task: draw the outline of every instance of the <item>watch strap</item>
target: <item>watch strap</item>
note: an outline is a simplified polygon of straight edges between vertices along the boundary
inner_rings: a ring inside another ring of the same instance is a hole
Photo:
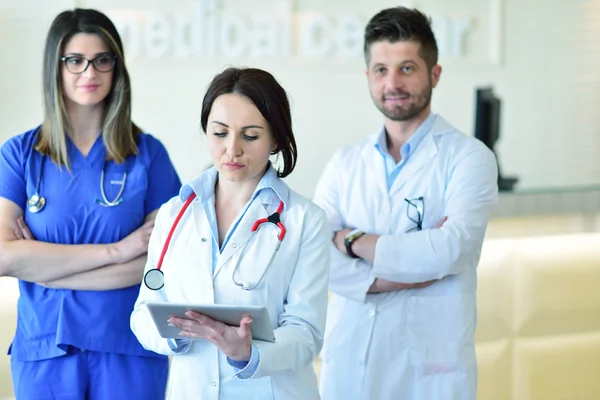
[[[352,258],[361,258],[355,254],[352,249],[352,246],[355,241],[365,233],[358,229],[356,229],[350,232],[345,236],[344,243],[347,254]]]

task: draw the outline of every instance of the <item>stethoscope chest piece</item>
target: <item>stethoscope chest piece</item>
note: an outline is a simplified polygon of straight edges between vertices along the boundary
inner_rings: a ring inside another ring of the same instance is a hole
[[[144,277],[144,282],[147,287],[152,290],[161,290],[164,285],[164,276],[163,272],[159,269],[154,268],[147,271]]]
[[[39,212],[45,207],[46,201],[44,196],[40,196],[37,192],[29,198],[27,202],[29,211],[32,213],[37,213]]]

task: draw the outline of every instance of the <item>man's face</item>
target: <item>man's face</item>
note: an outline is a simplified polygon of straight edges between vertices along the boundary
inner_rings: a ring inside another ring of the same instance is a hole
[[[420,44],[412,41],[401,41],[392,43],[387,41],[381,41],[370,44],[370,58],[367,71],[368,82],[371,96],[377,108],[389,119],[393,121],[408,121],[419,116],[424,112],[428,112],[433,88],[437,85],[441,72],[441,67],[437,65],[429,69],[426,63],[419,54]]]

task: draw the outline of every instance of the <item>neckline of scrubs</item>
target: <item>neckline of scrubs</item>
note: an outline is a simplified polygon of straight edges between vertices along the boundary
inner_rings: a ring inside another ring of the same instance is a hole
[[[81,168],[91,168],[98,163],[104,164],[105,158],[105,151],[103,143],[103,136],[102,133],[96,138],[86,157],[83,155],[68,135],[66,136],[67,140],[67,147],[68,155],[71,166],[72,169]]]

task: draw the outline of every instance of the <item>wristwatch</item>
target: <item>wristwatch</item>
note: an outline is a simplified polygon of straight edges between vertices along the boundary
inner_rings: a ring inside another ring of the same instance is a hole
[[[351,258],[359,258],[352,250],[352,244],[359,238],[365,234],[364,232],[358,229],[354,229],[345,236],[344,241],[346,251]]]

